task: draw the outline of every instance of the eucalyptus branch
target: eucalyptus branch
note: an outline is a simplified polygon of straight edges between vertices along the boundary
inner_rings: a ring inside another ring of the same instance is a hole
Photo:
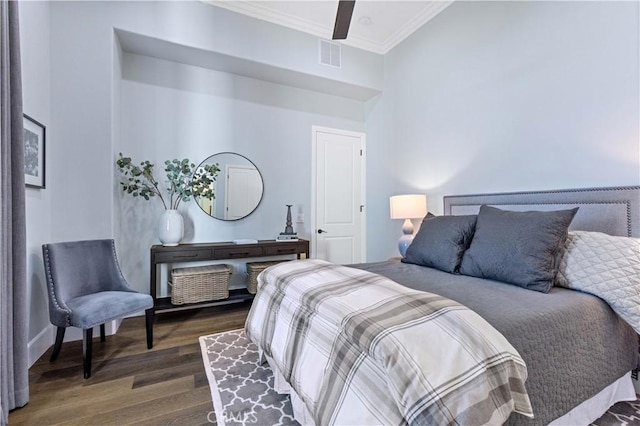
[[[122,175],[121,187],[123,191],[135,197],[139,196],[147,200],[158,195],[165,209],[177,209],[182,201],[188,201],[192,196],[211,200],[215,198],[213,184],[216,180],[217,174],[220,170],[218,164],[207,164],[196,168],[195,164],[190,163],[188,159],[179,160],[175,159],[164,161],[167,179],[167,185],[165,189],[168,195],[168,201],[163,197],[159,182],[155,178],[153,174],[153,164],[146,160],[141,162],[139,166],[134,165],[130,157],[124,157],[121,152],[116,162],[118,169]]]
[[[162,197],[162,193],[159,188],[159,184],[154,177],[152,172],[153,164],[149,163],[147,160],[146,164],[147,163],[151,164],[151,167],[148,168],[148,173],[145,174],[145,178],[150,182],[154,189],[155,194],[159,197],[165,208],[166,209],[167,209],[167,205],[163,196]],[[143,164],[145,163],[140,163]]]

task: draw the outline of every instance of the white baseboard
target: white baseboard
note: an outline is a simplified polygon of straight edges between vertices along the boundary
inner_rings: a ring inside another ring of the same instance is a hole
[[[56,327],[50,324],[28,343],[28,364],[29,368],[55,343]],[[66,329],[64,342],[82,340],[83,336],[81,328],[70,327]],[[122,318],[106,323],[105,332],[106,335],[112,335],[116,333],[122,321]],[[94,331],[94,336],[97,334]]]
[[[55,329],[52,325],[48,325],[34,338],[28,342],[28,364],[30,368],[53,344],[55,337]]]

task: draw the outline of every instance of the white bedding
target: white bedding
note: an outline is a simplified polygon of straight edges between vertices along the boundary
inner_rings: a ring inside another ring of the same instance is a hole
[[[584,425],[588,425],[599,418],[612,406],[616,403],[622,401],[635,401],[637,398],[630,374],[629,372],[591,398],[583,402],[573,409],[564,415],[550,423],[549,426]]]
[[[635,401],[637,398],[630,374],[629,372],[591,398],[583,402],[567,413],[551,422],[548,426],[585,425],[589,425],[600,417],[612,406],[616,403],[622,401]],[[292,388],[287,383],[274,365],[273,361],[268,358],[267,360],[272,369],[274,376],[274,389],[278,392],[284,394],[289,394],[295,419],[302,425],[310,425],[314,424],[313,419],[311,415],[300,398]]]

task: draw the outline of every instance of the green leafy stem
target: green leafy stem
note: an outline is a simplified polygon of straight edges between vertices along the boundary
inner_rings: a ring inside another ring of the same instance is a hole
[[[147,200],[157,196],[161,201],[165,209],[177,209],[182,201],[188,201],[192,197],[210,199],[215,199],[213,184],[216,180],[219,170],[219,163],[201,165],[197,167],[186,158],[181,160],[175,159],[165,161],[166,184],[164,197],[160,184],[154,176],[154,164],[146,160],[141,162],[139,166],[134,164],[130,157],[125,157],[119,152],[119,157],[115,162],[122,176],[121,184],[122,191],[135,197],[141,197]]]

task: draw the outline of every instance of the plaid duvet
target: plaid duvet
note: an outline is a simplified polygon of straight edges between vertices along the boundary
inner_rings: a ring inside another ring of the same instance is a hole
[[[379,275],[318,260],[302,260],[282,263],[267,269],[258,278],[258,290],[246,323],[246,335],[255,343],[301,399],[316,424],[413,424],[434,425],[457,424],[467,425],[502,424],[513,411],[533,418],[532,409],[524,385],[527,375],[526,366],[520,356],[504,337],[477,314],[456,302],[437,295],[407,288]]]

